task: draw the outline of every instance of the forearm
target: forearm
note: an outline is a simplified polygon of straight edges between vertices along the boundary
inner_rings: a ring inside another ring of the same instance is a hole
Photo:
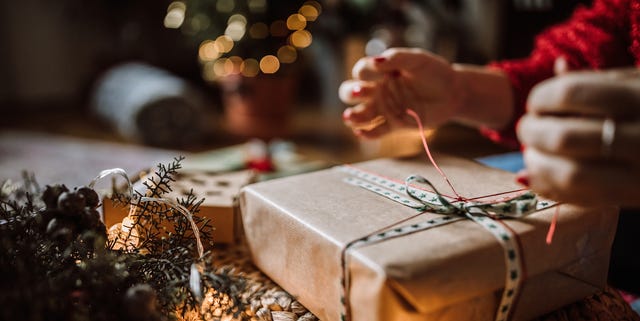
[[[459,123],[475,127],[486,127],[496,129],[501,129],[510,124],[514,115],[514,102],[513,91],[509,79],[502,71],[479,66],[459,64],[454,64],[453,67],[456,72],[459,93],[457,93],[459,99],[457,109],[458,111],[453,120]]]

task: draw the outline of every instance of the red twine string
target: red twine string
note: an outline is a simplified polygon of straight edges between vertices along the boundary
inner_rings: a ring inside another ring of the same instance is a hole
[[[456,191],[453,185],[450,181],[447,176],[441,169],[435,161],[431,153],[427,143],[422,122],[420,118],[414,110],[407,108],[406,113],[414,119],[418,125],[420,138],[421,138],[423,146],[427,155],[429,159],[432,164],[437,170],[449,186],[458,199],[456,200],[462,201],[467,199],[463,197]]]
[[[459,194],[452,184],[447,176],[438,165],[434,159],[431,153],[425,136],[422,122],[420,118],[414,110],[407,108],[406,113],[414,119],[417,124],[419,130],[419,134],[425,151],[430,161],[449,186],[459,201],[463,201],[468,200]],[[552,243],[555,232],[557,226],[557,222],[559,214],[559,205],[558,205],[553,216],[547,233],[546,240],[546,244],[550,245]],[[504,193],[499,193],[494,195],[506,194]]]
[[[549,245],[552,243],[556,228],[557,224],[557,220],[559,215],[559,211],[560,205],[557,205],[549,227],[548,232],[546,238],[546,244]]]

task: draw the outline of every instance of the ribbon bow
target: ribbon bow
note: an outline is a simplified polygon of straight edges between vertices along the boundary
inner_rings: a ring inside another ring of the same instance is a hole
[[[441,194],[430,181],[423,177],[418,175],[411,175],[405,181],[406,193],[414,199],[418,201],[422,206],[416,209],[422,212],[428,212],[440,214],[446,214],[459,216],[478,215],[488,216],[498,218],[520,218],[537,210],[538,199],[535,194],[530,191],[526,191],[521,194],[514,197],[502,199],[495,202],[473,202],[462,199],[452,203]],[[435,194],[435,196],[430,196],[422,189],[416,187],[417,184],[423,184],[429,187]]]

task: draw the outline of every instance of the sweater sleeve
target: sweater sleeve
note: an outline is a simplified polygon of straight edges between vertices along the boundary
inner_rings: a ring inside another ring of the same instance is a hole
[[[538,83],[553,76],[553,66],[557,57],[565,57],[570,70],[587,69],[600,69],[630,65],[634,63],[630,51],[629,0],[595,0],[590,8],[580,7],[575,11],[570,19],[565,22],[547,29],[536,37],[533,51],[528,58],[490,63],[488,67],[502,70],[508,77],[512,85],[514,96],[514,117],[507,127],[500,129],[481,128],[481,133],[490,139],[511,147],[519,146],[515,133],[515,129],[517,122],[526,110],[526,100],[531,89]]]

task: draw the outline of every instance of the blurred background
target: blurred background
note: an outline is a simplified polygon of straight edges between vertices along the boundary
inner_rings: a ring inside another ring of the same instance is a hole
[[[60,134],[189,151],[199,151],[233,144],[256,138],[266,141],[278,138],[319,146],[336,151],[370,149],[365,156],[376,156],[383,143],[360,143],[343,127],[340,115],[345,106],[338,100],[337,91],[340,82],[349,77],[354,61],[365,55],[376,55],[388,47],[401,46],[421,47],[435,52],[453,61],[483,64],[493,60],[524,57],[530,49],[533,35],[552,23],[566,18],[576,6],[590,1],[568,0],[379,0],[274,1],[262,0],[62,0],[58,1],[32,0],[11,1],[0,0],[0,124],[2,131],[21,130]],[[438,133],[448,146],[448,138],[466,130],[455,127]]]

